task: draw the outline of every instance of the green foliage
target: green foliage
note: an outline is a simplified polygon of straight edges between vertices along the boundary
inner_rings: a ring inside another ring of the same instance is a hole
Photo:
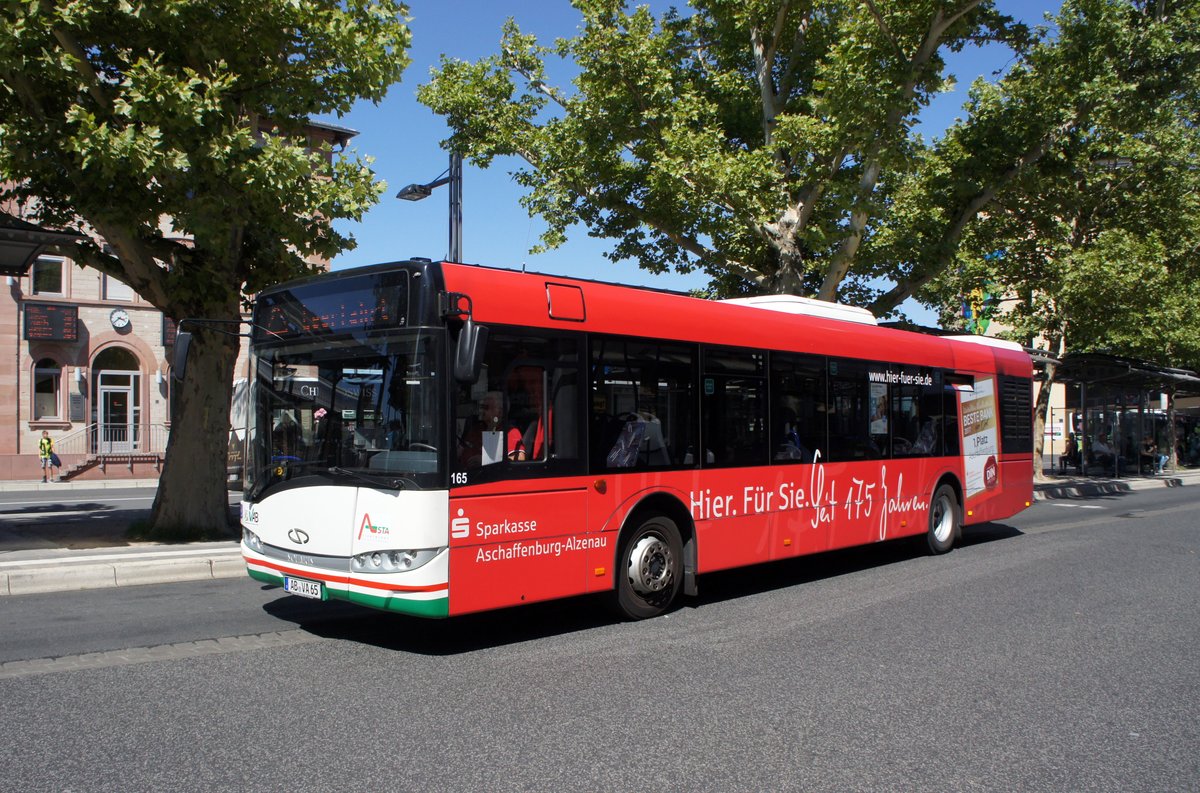
[[[1104,351],[1190,368],[1200,365],[1200,336],[1195,321],[1200,305],[1200,133],[1195,124],[1200,97],[1200,16],[1194,4],[1168,10],[1164,19],[1117,3],[1089,2],[1064,8],[1061,44],[1052,57],[1032,59],[1035,69],[1055,70],[1065,81],[1092,74],[1090,82],[1080,80],[1079,103],[1088,105],[1087,124],[1063,124],[1052,154],[1019,173],[968,230],[953,269],[940,275],[926,292],[929,302],[949,306],[982,283],[995,281],[1006,298],[999,320],[1012,328],[1010,335],[1028,344],[1039,337],[1057,353],[1060,340],[1072,351]],[[1076,39],[1086,45],[1078,50],[1113,47],[1112,63],[1120,52],[1139,53],[1140,67],[1132,55],[1109,73],[1099,74],[1064,55]],[[997,106],[1021,101],[1040,75],[1031,69],[994,89],[977,90],[978,102]],[[950,155],[935,165],[944,177],[961,162]]]
[[[304,134],[309,116],[345,112],[359,97],[378,101],[407,65],[405,7],[395,0],[297,3],[283,0],[161,0],[157,2],[60,2],[6,3],[0,17],[0,177],[11,182],[3,195],[27,206],[32,219],[48,225],[90,226],[112,247],[105,252],[93,244],[74,251],[79,259],[125,281],[169,315],[228,315],[242,293],[309,270],[312,257],[329,258],[353,243],[331,227],[336,218],[358,218],[383,190],[362,159],[332,156],[328,145],[316,146]]]
[[[339,218],[358,219],[383,191],[365,160],[346,155],[334,157],[329,144],[309,136],[307,122],[313,115],[345,113],[356,99],[380,100],[406,67],[409,34],[399,0],[36,0],[0,5],[0,200],[23,207],[25,218],[50,226],[72,226],[96,234],[92,240],[63,252],[120,280],[169,316],[238,322],[241,298],[269,284],[310,271],[314,260],[330,258],[353,244],[331,226]],[[226,522],[228,507],[224,484],[225,442],[237,337],[202,330],[194,336],[185,380],[172,389],[177,408],[148,536],[164,539],[198,539]]]
[[[1156,122],[1156,112],[1196,80],[1197,10],[1195,3],[1130,0],[1068,0],[1051,28],[1032,30],[997,13],[991,2],[792,2],[788,0],[694,0],[685,13],[669,12],[657,19],[644,7],[631,10],[621,0],[575,0],[583,19],[579,35],[546,46],[508,22],[498,54],[471,64],[446,58],[417,96],[446,119],[453,132],[446,145],[485,166],[501,155],[524,159],[514,178],[528,189],[524,205],[549,225],[540,245],[557,246],[575,223],[612,242],[611,258],[632,258],[652,272],[701,270],[710,276],[710,295],[783,290],[864,304],[885,315],[908,297],[959,301],[943,287],[949,272],[989,274],[980,261],[998,243],[974,226],[1018,208],[1038,189],[1025,175],[1071,168],[1079,145],[1120,133],[1127,147]],[[931,145],[912,131],[920,110],[954,79],[944,71],[943,53],[988,41],[1004,41],[1015,53],[1013,66],[1000,84],[975,83],[964,119]],[[547,74],[560,59],[578,73],[569,87],[552,86]]]
[[[713,293],[726,294],[767,289],[815,293],[832,300],[886,204],[885,186],[909,170],[924,144],[910,131],[920,109],[947,84],[941,52],[999,38],[1020,49],[1029,41],[1029,30],[996,13],[990,2],[923,0],[785,2],[778,0],[694,0],[687,15],[671,11],[657,19],[643,6],[630,11],[620,0],[575,0],[583,19],[580,35],[544,46],[509,21],[498,54],[471,64],[446,57],[417,97],[447,119],[453,133],[446,145],[486,167],[496,156],[516,155],[529,164],[514,175],[529,191],[524,204],[549,224],[541,245],[559,245],[572,225],[582,222],[593,235],[613,240],[612,258],[632,257],[651,272],[703,270],[711,277]],[[578,72],[569,90],[549,84],[546,65],[552,59],[568,60]]]

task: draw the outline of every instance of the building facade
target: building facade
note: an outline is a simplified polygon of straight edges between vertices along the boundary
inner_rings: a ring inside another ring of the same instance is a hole
[[[170,377],[168,360],[174,333],[173,324],[124,284],[91,268],[81,268],[65,256],[40,255],[25,276],[5,278],[6,297],[0,300],[0,339],[8,339],[7,349],[0,353],[0,427],[9,428],[0,439],[0,479],[39,479],[38,440],[48,432],[66,469],[96,456],[95,470],[78,472],[79,478],[114,478],[157,475],[169,430]]]
[[[176,325],[124,283],[89,267],[82,267],[63,255],[40,255],[24,275],[4,276],[4,295],[0,297],[0,480],[40,480],[39,441],[44,431],[52,438],[63,465],[59,474],[78,480],[153,478],[160,472],[170,429],[171,367]],[[344,147],[355,131],[331,125],[315,124],[307,129],[312,142]],[[246,355],[244,348],[238,359],[235,378],[245,378]],[[327,268],[328,262],[312,259],[312,263]]]

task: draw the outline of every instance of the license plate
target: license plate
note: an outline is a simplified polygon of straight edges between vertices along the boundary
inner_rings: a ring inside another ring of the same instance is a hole
[[[286,592],[308,598],[319,599],[324,599],[322,584],[319,582],[289,577],[284,577],[284,588]]]

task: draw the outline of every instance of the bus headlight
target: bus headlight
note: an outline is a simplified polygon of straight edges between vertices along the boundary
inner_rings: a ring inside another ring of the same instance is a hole
[[[243,535],[242,540],[245,545],[252,550],[258,553],[263,553],[263,543],[257,534],[247,529],[243,528]]]
[[[351,560],[351,571],[359,573],[378,573],[383,574],[405,572],[417,569],[435,558],[445,548],[411,549],[374,551],[355,555]]]

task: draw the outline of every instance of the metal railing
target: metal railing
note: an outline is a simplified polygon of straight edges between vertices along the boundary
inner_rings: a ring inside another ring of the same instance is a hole
[[[164,454],[170,429],[163,423],[145,424],[132,424],[94,423],[55,440],[55,450],[59,455],[100,456],[127,456],[133,454]]]

